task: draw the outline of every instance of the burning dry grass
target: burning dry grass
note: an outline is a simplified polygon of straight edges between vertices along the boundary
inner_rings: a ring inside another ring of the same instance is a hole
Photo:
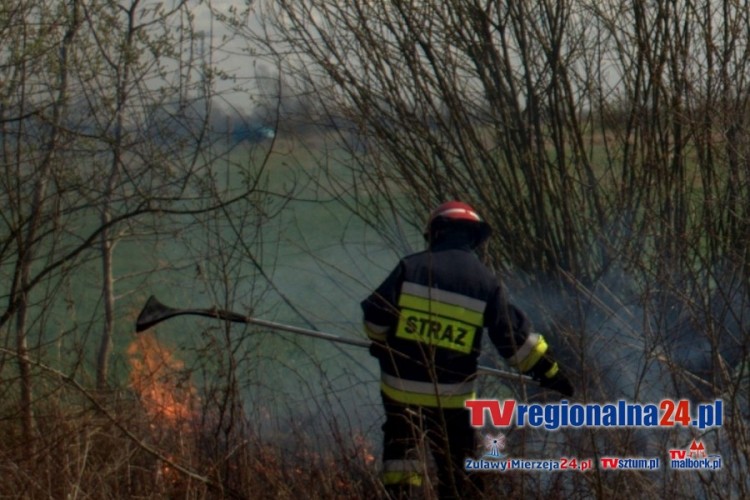
[[[188,375],[184,375],[184,363],[173,355],[171,350],[160,343],[152,334],[147,333],[138,336],[128,347],[127,352],[131,369],[129,378],[131,386],[149,416],[155,421],[154,425],[182,428],[197,416],[198,401],[197,392]]]
[[[301,433],[290,441],[261,436],[242,413],[238,412],[231,421],[217,418],[214,409],[199,399],[197,390],[186,374],[184,364],[153,336],[141,336],[127,350],[130,367],[129,387],[99,395],[51,380],[44,396],[36,405],[34,443],[22,442],[14,401],[6,399],[0,406],[0,498],[62,498],[69,499],[136,498],[147,499],[170,498],[378,498],[377,465],[369,442],[362,436],[324,446]]]

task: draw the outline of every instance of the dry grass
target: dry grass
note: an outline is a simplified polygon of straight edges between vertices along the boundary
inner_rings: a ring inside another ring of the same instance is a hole
[[[0,449],[0,498],[59,498],[63,499],[108,498],[362,498],[378,498],[377,465],[365,442],[356,440],[323,450],[310,448],[301,438],[296,449],[290,450],[253,434],[251,429],[236,434],[237,441],[217,446],[211,430],[196,421],[187,426],[169,427],[151,417],[135,397],[122,398],[123,394],[109,396],[101,405],[108,407],[109,417],[93,407],[84,408],[72,403],[46,403],[36,412],[35,443],[21,442],[17,422],[9,417],[0,422],[0,434],[3,445]]]

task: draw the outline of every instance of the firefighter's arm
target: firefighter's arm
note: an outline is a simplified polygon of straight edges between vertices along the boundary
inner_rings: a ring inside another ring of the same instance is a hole
[[[400,263],[376,290],[361,303],[363,314],[363,324],[365,332],[369,339],[378,344],[386,342],[389,333],[395,330],[398,320],[398,297],[403,279],[402,267]]]
[[[539,382],[542,387],[549,388],[569,397],[573,396],[574,390],[572,385],[561,369],[543,335],[530,332],[530,324],[524,313],[519,309],[506,301],[500,289],[497,295],[488,308],[486,318],[490,338],[500,354],[522,373],[529,375]]]
[[[540,383],[540,386],[554,390],[566,396],[572,397],[574,392],[572,385],[560,368],[543,336],[538,333],[528,333],[524,342],[509,359],[509,362],[523,373],[531,376]]]

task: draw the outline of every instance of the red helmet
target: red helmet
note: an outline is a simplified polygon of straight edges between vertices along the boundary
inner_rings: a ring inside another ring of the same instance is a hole
[[[475,225],[477,233],[477,239],[476,246],[485,241],[489,236],[491,231],[490,227],[469,204],[458,201],[449,201],[438,206],[430,215],[424,234],[425,238],[429,239],[432,232],[435,227],[436,223],[450,223],[455,222],[464,224]]]

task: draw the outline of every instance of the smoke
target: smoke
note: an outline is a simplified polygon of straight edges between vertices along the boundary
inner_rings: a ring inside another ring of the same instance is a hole
[[[574,280],[561,286],[557,283],[524,285],[524,277],[514,276],[508,281],[516,286],[510,290],[511,300],[524,310],[530,318],[536,330],[545,334],[562,363],[571,370],[579,385],[586,389],[585,397],[591,400],[609,401],[625,398],[635,401],[651,401],[669,397],[710,398],[722,391],[722,386],[732,380],[732,374],[744,359],[747,343],[747,322],[748,300],[747,291],[729,275],[713,280],[711,288],[689,287],[686,280],[647,284],[619,269],[610,271],[588,287]]]

